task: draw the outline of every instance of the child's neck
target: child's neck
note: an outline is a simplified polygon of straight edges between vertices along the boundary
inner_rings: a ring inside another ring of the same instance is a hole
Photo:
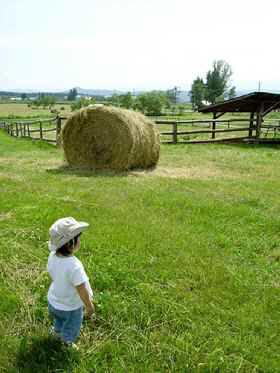
[[[74,253],[72,253],[68,255],[63,255],[59,253],[56,253],[56,256],[64,258],[73,257],[74,255]]]

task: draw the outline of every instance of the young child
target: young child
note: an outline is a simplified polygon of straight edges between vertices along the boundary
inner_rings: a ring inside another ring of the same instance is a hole
[[[51,227],[49,231],[50,236],[50,240],[48,244],[51,252],[49,255],[47,269],[52,280],[47,296],[49,313],[54,322],[54,333],[67,345],[75,347],[74,343],[79,336],[83,317],[83,306],[85,306],[87,316],[92,316],[94,312],[94,306],[92,302],[93,293],[89,281],[88,277],[80,260],[73,255],[80,248],[80,237],[82,233],[90,224],[76,221],[73,217],[68,217],[57,220]]]

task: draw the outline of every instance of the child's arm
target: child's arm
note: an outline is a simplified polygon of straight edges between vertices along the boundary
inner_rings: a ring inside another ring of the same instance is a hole
[[[94,311],[95,311],[94,306],[91,300],[91,298],[87,289],[85,283],[79,284],[81,285],[76,286],[77,292],[78,290],[79,295],[85,306],[88,317],[89,316],[93,315]]]

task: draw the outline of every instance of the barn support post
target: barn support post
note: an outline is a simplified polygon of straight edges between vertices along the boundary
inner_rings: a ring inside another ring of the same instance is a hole
[[[256,127],[256,138],[259,138],[261,133],[261,127],[263,120],[263,114],[264,106],[264,102],[261,102],[260,107],[257,113],[257,117],[256,120],[257,118]]]
[[[254,114],[256,113],[252,112],[250,114],[250,118],[249,131],[248,135],[250,139],[253,135],[254,119]]]
[[[215,135],[216,125],[215,119],[217,119],[224,115],[225,113],[226,112],[222,112],[218,114],[217,112],[213,112],[213,116],[212,129],[212,139],[215,139]]]

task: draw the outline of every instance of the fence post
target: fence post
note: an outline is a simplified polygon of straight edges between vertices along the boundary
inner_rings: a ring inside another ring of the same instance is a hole
[[[56,125],[56,145],[59,146],[61,142],[61,136],[60,138],[61,131],[61,127],[62,121],[61,117],[58,116],[57,118]]]
[[[174,122],[172,123],[173,127],[173,144],[177,144],[177,122]]]
[[[30,138],[30,125],[28,122],[27,127],[28,138],[29,136]]]
[[[214,120],[212,123],[212,139],[215,139],[215,135],[216,123]],[[213,119],[216,119],[217,114],[215,113],[213,113]]]
[[[40,126],[40,140],[44,139],[43,138],[42,126],[42,122],[41,121],[39,122]]]
[[[19,132],[18,127],[18,123],[16,123],[16,136],[18,137]]]
[[[23,126],[23,136],[26,137],[26,123],[24,123]]]

